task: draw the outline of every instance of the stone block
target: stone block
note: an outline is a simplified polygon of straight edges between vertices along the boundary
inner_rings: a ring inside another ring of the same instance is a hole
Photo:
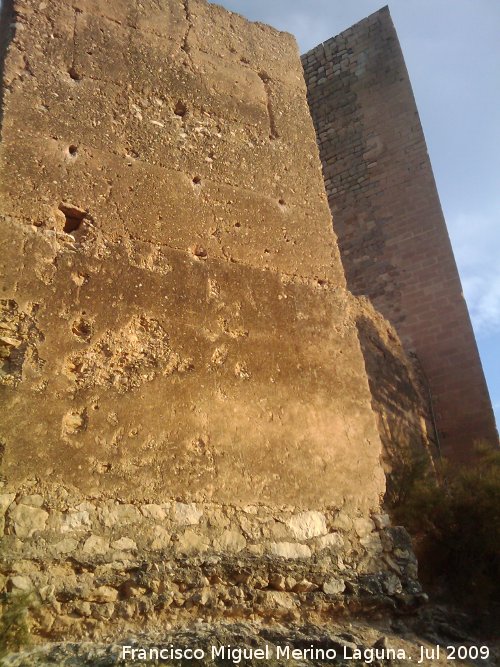
[[[307,511],[293,516],[289,519],[288,524],[295,538],[299,540],[307,540],[311,538],[323,535],[327,532],[326,520],[325,516],[321,512],[313,511]]]
[[[15,493],[2,493],[0,496],[0,515],[4,516],[13,502],[14,502],[16,495]]]
[[[121,537],[110,544],[112,549],[124,551],[133,551],[137,550],[137,545],[135,541],[128,537]]]
[[[277,543],[269,543],[269,552],[275,556],[286,559],[296,559],[309,558],[311,555],[311,550],[308,546],[298,543],[281,542]]]
[[[245,549],[247,542],[241,532],[233,529],[229,530],[225,530],[218,539],[214,540],[214,549],[222,553],[236,553]]]
[[[71,553],[73,551],[75,551],[78,546],[78,541],[72,538],[67,537],[54,544],[53,550],[55,554],[60,555]]]
[[[20,538],[31,538],[36,532],[45,530],[48,517],[48,512],[40,508],[27,505],[19,504],[10,512],[10,519],[12,522],[15,534]]]
[[[107,553],[109,549],[109,540],[103,537],[96,535],[90,535],[83,545],[83,552],[89,554],[90,556],[103,555]]]
[[[11,588],[14,592],[27,593],[33,590],[33,584],[29,576],[18,575],[14,576],[10,579],[10,584]]]
[[[187,529],[179,538],[176,544],[177,551],[182,554],[193,554],[205,552],[209,549],[209,543],[206,537],[198,533],[191,529]]]
[[[146,504],[141,507],[141,511],[144,516],[158,521],[162,521],[166,518],[167,514],[166,508],[164,506],[156,504]]]
[[[338,579],[332,578],[323,583],[322,589],[325,594],[330,595],[336,595],[340,594],[346,589],[344,581]]]
[[[167,530],[161,526],[158,525],[153,528],[151,541],[150,542],[150,548],[153,550],[161,550],[165,549],[170,545],[171,541],[171,537]]]
[[[359,538],[363,538],[371,534],[375,528],[375,524],[372,520],[365,517],[358,517],[353,520],[354,529]]]
[[[195,525],[199,523],[203,513],[194,503],[182,503],[176,502],[173,506],[173,516],[175,521],[181,525]]]
[[[344,546],[345,542],[342,536],[338,533],[329,533],[318,538],[315,542],[317,550],[330,549],[337,551],[341,550]]]
[[[106,603],[115,602],[118,597],[118,591],[110,586],[103,585],[96,588],[92,593],[90,597],[90,601],[94,601],[100,603]]]
[[[63,515],[61,523],[61,532],[85,531],[90,529],[91,525],[91,519],[88,511],[84,510],[80,511],[73,511]]]

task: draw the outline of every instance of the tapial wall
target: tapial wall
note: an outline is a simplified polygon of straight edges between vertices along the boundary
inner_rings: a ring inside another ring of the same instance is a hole
[[[362,351],[389,336],[365,302],[348,293],[331,220],[299,56],[294,38],[197,0],[75,0],[71,2],[19,0],[2,4],[9,38],[3,73],[0,210],[2,231],[1,358],[2,372],[0,524],[3,550],[0,585],[12,593],[33,591],[43,603],[31,612],[30,632],[40,638],[119,637],[200,619],[324,620],[344,610],[414,604],[420,600],[415,561],[407,534],[378,512],[386,484],[381,461],[382,448]],[[374,352],[370,367],[385,362]]]
[[[4,473],[11,486],[33,478],[71,484],[85,492],[97,491],[128,498],[176,498],[230,502],[290,502],[302,506],[342,505],[346,502],[365,511],[377,506],[385,484],[379,463],[380,447],[356,325],[356,303],[348,295],[325,194],[313,125],[308,110],[300,60],[294,38],[197,0],[122,2],[75,0],[71,3],[16,1],[12,10],[13,34],[5,61],[1,142],[4,342]]]
[[[329,202],[349,288],[355,295],[367,295],[374,305],[395,327],[407,351],[416,354],[431,396],[438,441],[444,454],[455,461],[469,458],[475,440],[498,441],[492,408],[470,320],[439,200],[424,137],[403,56],[389,12],[387,6],[302,56],[308,91],[308,100],[316,130]]]

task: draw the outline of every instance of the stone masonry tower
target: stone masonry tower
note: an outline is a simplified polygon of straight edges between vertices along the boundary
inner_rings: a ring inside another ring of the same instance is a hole
[[[466,460],[476,439],[498,443],[494,417],[475,340],[440,204],[420,122],[398,39],[387,6],[337,36],[311,50],[302,57],[308,91],[308,99],[317,135],[328,197],[349,288],[354,294],[368,296],[374,305],[396,328],[408,353],[416,354],[432,398],[432,406],[442,452],[452,460]]]

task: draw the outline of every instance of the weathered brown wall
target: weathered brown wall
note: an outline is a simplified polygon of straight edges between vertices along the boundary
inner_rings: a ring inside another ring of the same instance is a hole
[[[0,518],[4,555],[0,571],[0,587],[13,594],[32,592],[38,603],[30,618],[37,638],[122,637],[147,627],[152,632],[198,619],[253,619],[326,622],[344,610],[412,605],[421,598],[409,536],[378,511],[385,486],[380,440],[358,328],[361,317],[378,329],[377,318],[346,290],[295,41],[290,37],[197,0],[155,2],[19,0],[14,4],[16,28],[5,60],[2,139],[0,149],[3,294],[1,345],[3,479],[0,494]]]
[[[1,152],[5,334],[4,472],[10,485],[21,485],[26,479],[44,478],[128,499],[177,498],[202,501],[291,503],[304,507],[348,504],[365,512],[377,507],[385,483],[379,463],[380,445],[356,327],[355,301],[349,299],[331,223],[296,44],[292,37],[240,18],[205,2],[172,0],[158,9],[156,3],[17,1],[16,31],[6,61]]]
[[[327,192],[349,288],[355,294],[368,296],[376,307],[396,328],[408,352],[416,353],[429,381],[443,452],[451,458],[460,460],[470,455],[473,442],[480,439],[498,442],[492,409],[473,333],[443,216],[411,87],[396,33],[386,7],[307,53],[302,58],[308,90],[308,99],[318,138]]]
[[[385,486],[380,443],[357,326],[363,307],[347,290],[333,231],[298,53],[293,38],[196,0],[153,1],[15,2],[15,31],[5,60],[2,139],[0,148],[2,249],[2,480],[0,508],[4,553],[0,585],[13,594],[32,591],[39,603],[32,615],[33,632],[40,637],[122,637],[139,628],[156,629],[201,618],[321,619],[360,606],[412,604],[419,598],[415,559],[406,533],[377,512]]]

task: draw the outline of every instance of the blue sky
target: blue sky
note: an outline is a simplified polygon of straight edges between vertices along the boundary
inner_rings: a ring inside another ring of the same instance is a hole
[[[443,208],[461,277],[497,419],[500,425],[500,41],[500,0],[393,0],[388,3],[401,43],[420,114]],[[259,20],[294,34],[303,53],[385,5],[383,0],[220,0],[219,4],[252,20]]]

